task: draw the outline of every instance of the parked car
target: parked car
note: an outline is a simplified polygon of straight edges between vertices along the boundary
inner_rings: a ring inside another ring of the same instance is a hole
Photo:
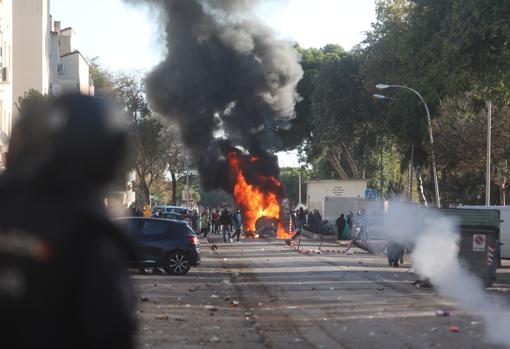
[[[135,268],[163,268],[168,274],[177,275],[183,275],[187,273],[192,266],[198,266],[200,263],[200,254],[199,241],[196,234],[188,224],[184,221],[157,218],[135,217],[114,218],[114,221],[123,227],[125,231],[131,239],[135,246],[136,260],[130,262],[130,267]]]
[[[183,216],[187,216],[188,212],[188,210],[186,207],[182,207],[166,205],[156,205],[158,206],[154,206],[152,210],[152,214],[154,214],[158,211],[160,210],[164,213],[175,213],[179,214]]]
[[[181,214],[173,212],[166,212],[168,213],[163,213],[163,217],[162,218],[175,220],[184,221],[188,222],[188,219],[185,219]]]

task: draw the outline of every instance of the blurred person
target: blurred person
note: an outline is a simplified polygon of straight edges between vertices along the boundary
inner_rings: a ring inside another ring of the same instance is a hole
[[[206,239],[209,232],[210,226],[210,216],[208,212],[209,211],[204,210],[201,215],[200,224],[200,233],[204,235],[202,236]]]
[[[224,242],[231,241],[231,232],[230,228],[232,225],[232,216],[227,208],[224,208],[221,213],[221,214],[219,218],[219,222],[222,227],[223,238]]]
[[[237,236],[237,240],[239,243],[241,234],[242,226],[242,217],[240,209],[237,209],[232,218],[233,223],[235,231],[234,232],[232,239],[235,239]]]
[[[128,349],[134,347],[134,291],[127,273],[127,261],[133,251],[124,235],[110,221],[103,203],[103,191],[114,178],[125,150],[126,132],[121,118],[106,100],[78,95],[66,95],[30,112],[22,114],[12,133],[6,170],[0,177],[0,319],[2,348],[36,348],[40,349],[67,348],[111,348]]]
[[[335,226],[337,234],[338,240],[342,240],[342,236],[345,226],[345,220],[343,212],[337,219],[335,222]]]

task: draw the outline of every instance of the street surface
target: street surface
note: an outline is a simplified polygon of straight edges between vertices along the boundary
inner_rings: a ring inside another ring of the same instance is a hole
[[[500,348],[484,341],[483,325],[479,316],[459,310],[452,302],[439,296],[433,289],[421,288],[411,285],[416,278],[407,259],[401,268],[389,268],[384,256],[370,255],[356,248],[353,256],[335,252],[324,254],[301,254],[285,245],[284,241],[272,240],[243,240],[239,243],[224,244],[218,236],[212,236],[209,241],[201,240],[202,265],[182,277],[132,273],[139,292],[139,348],[289,348],[425,348]],[[489,292],[505,295],[510,289],[510,282],[497,284]],[[307,240],[300,245],[304,249],[317,249],[318,241]],[[435,312],[440,309],[450,310],[450,316],[438,317]],[[339,246],[329,242],[322,249],[344,250]],[[497,276],[508,281],[509,265]],[[449,331],[452,324],[458,327],[458,333]],[[219,247],[215,252],[210,248],[213,243]]]

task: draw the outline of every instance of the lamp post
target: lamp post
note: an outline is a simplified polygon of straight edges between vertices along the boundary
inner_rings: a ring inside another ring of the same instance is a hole
[[[433,138],[429,108],[421,94],[417,91],[409,87],[402,85],[378,84],[377,83],[376,88],[380,89],[395,88],[400,88],[408,90],[412,92],[418,96],[425,107],[427,118],[428,124],[429,136],[431,147],[431,156],[433,172],[435,192],[436,207],[439,208],[441,207],[440,200],[438,183],[436,165],[434,149],[433,142]],[[377,98],[388,99],[392,99],[382,95],[376,95],[373,96]]]

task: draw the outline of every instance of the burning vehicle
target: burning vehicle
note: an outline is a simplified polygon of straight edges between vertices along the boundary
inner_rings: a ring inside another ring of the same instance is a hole
[[[200,174],[201,185],[204,190],[222,189],[232,195],[242,214],[245,228],[249,235],[270,236],[269,232],[280,238],[287,238],[289,234],[282,204],[285,200],[285,193],[278,178],[279,172],[276,156],[272,154],[278,147],[279,141],[274,132],[281,128],[287,129],[295,115],[294,108],[299,97],[296,92],[296,87],[303,74],[298,54],[290,44],[275,38],[271,29],[255,18],[253,7],[258,1],[236,0],[144,0],[162,13],[156,17],[165,19],[168,55],[149,75],[146,82],[147,96],[152,109],[159,114],[179,124],[182,140]],[[264,229],[257,229],[257,220],[262,219]]]

